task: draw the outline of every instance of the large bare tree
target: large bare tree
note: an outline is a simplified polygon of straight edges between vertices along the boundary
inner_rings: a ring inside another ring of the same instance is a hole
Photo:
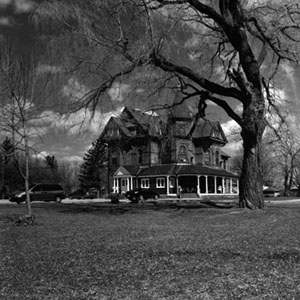
[[[221,108],[240,126],[244,149],[242,170],[240,178],[240,207],[264,208],[262,192],[263,181],[261,163],[261,148],[263,135],[267,122],[265,117],[267,100],[271,106],[275,106],[270,87],[276,85],[276,76],[283,62],[298,63],[299,29],[300,10],[297,1],[281,1],[197,0],[124,0],[103,1],[91,0],[79,1],[54,0],[41,2],[35,13],[36,24],[42,24],[46,20],[63,28],[69,40],[77,39],[81,41],[78,45],[79,53],[75,59],[76,46],[72,48],[72,57],[69,61],[78,59],[73,71],[79,69],[96,76],[99,83],[95,84],[86,98],[88,104],[96,104],[99,99],[116,81],[125,80],[131,83],[145,77],[145,73],[157,69],[156,75],[165,75],[166,83],[171,78],[177,78],[185,99],[192,97],[199,97],[199,110],[203,117],[207,101],[211,101]],[[89,57],[85,56],[83,39],[89,42]]]

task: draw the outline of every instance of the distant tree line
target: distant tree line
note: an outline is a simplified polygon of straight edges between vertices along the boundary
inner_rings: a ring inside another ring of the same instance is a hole
[[[54,155],[48,155],[44,157],[36,155],[31,155],[29,162],[29,167],[30,171],[29,180],[30,185],[43,182],[51,182],[60,183],[65,189],[67,193],[76,186],[77,178],[73,177],[76,172],[75,167],[70,164],[64,163],[59,164]],[[0,145],[0,165],[1,171],[0,175],[1,189],[1,198],[6,197],[11,193],[18,190],[24,190],[24,179],[22,176],[21,172],[25,170],[25,157],[23,152],[15,149],[12,140],[6,137]]]
[[[298,190],[296,195],[300,197],[300,139],[299,130],[291,127],[287,128],[284,128],[281,132],[280,136],[270,132],[264,137],[262,148],[262,153],[261,157],[262,161],[263,183],[266,186],[276,188],[281,190],[284,196],[295,196],[295,192],[291,193],[292,189]],[[242,148],[232,159],[230,167],[232,171],[239,173],[241,172],[243,156]]]

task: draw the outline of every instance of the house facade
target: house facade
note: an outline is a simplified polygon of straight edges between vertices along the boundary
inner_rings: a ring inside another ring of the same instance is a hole
[[[125,107],[119,117],[111,117],[103,131],[101,137],[108,145],[109,159],[108,163],[110,172],[109,184],[112,191],[116,193],[122,193],[135,188],[148,188],[157,192],[162,196],[170,197],[177,196],[178,192],[192,196],[200,197],[204,195],[233,195],[238,194],[238,179],[237,175],[227,170],[227,164],[229,157],[221,148],[228,142],[219,122],[212,122],[206,119],[191,115],[186,106],[182,104],[173,106],[165,119],[154,113],[146,113],[136,109]]]

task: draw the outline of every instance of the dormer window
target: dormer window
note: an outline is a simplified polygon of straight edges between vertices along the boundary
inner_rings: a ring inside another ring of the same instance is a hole
[[[178,156],[178,162],[185,163],[189,162],[188,161],[187,150],[186,146],[182,145],[179,147]]]
[[[134,135],[136,135],[136,126],[134,125],[130,125],[132,126],[128,126],[127,129]]]

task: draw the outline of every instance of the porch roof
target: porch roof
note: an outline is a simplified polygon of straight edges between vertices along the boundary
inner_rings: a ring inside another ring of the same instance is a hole
[[[179,165],[167,164],[165,165],[160,165],[143,168],[140,169],[137,175],[140,177],[144,176],[167,175],[209,175],[213,176],[234,177],[238,177],[238,175],[234,173],[228,171],[224,169],[220,169],[212,168],[207,166],[199,165]]]

